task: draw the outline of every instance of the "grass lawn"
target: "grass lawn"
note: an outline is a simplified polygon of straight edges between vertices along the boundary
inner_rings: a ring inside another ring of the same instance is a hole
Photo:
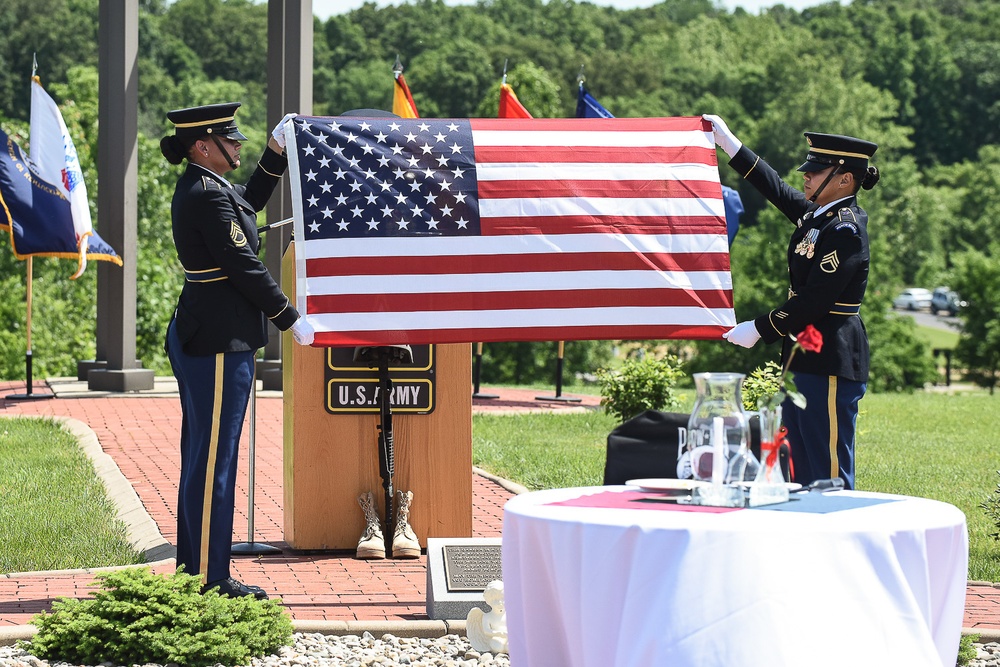
[[[957,345],[959,338],[958,330],[948,331],[936,328],[918,326],[916,329],[916,336],[925,342],[928,346],[930,350],[939,349],[954,349]]]
[[[981,392],[953,395],[920,392],[915,394],[871,394],[862,401],[859,419],[857,481],[859,489],[927,497],[951,503],[966,513],[970,538],[969,579],[1000,582],[1000,543],[988,536],[998,528],[979,504],[992,497],[1000,479],[1000,397]],[[0,573],[141,563],[141,556],[127,544],[125,530],[92,467],[69,433],[53,421],[17,418],[0,421]],[[477,466],[533,489],[594,485],[602,483],[607,434],[617,425],[614,418],[600,411],[568,414],[478,414],[473,418],[473,461]]]
[[[922,393],[911,395],[884,394],[867,396],[861,403],[857,456],[858,486],[862,489],[934,498],[953,504],[965,513],[970,535],[970,579],[1000,582],[1000,544],[988,535],[997,528],[979,506],[996,488],[1000,466],[1000,398],[983,392],[954,395]]]
[[[73,436],[56,422],[47,419],[7,418],[0,420],[0,515],[0,573],[123,565],[143,562],[142,556],[129,545],[126,538],[126,526],[116,517],[116,511],[95,471],[91,462],[78,446]]]
[[[957,395],[922,393],[912,394],[869,394],[861,403],[857,455],[857,484],[859,489],[925,497],[952,503],[966,514],[970,538],[969,579],[1000,582],[1000,544],[988,535],[997,529],[979,504],[990,497],[1000,480],[1000,397],[981,392]],[[602,412],[576,414],[475,415],[473,425],[473,461],[477,466],[533,489],[594,485],[602,483],[607,434],[616,426],[615,420]]]

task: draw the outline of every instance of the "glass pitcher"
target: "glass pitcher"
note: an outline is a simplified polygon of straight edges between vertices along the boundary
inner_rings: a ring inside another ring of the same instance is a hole
[[[725,484],[742,481],[748,477],[752,480],[757,471],[756,461],[751,465],[749,460],[752,456],[748,450],[749,434],[748,420],[742,406],[741,388],[744,375],[737,373],[699,373],[694,375],[697,397],[688,424],[686,443],[693,479]]]

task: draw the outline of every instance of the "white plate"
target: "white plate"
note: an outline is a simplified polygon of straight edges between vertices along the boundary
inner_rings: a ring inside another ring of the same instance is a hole
[[[788,490],[790,492],[794,492],[799,490],[802,488],[802,484],[793,482],[787,482],[783,484]],[[754,481],[743,481],[739,483],[741,487],[749,488],[755,485],[757,483]]]
[[[640,487],[643,491],[690,491],[698,487],[711,486],[710,482],[698,480],[688,479],[658,478],[629,479],[626,483],[627,485]]]

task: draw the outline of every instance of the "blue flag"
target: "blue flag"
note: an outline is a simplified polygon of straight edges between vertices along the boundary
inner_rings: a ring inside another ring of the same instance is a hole
[[[71,203],[60,187],[41,179],[18,145],[4,131],[0,132],[0,228],[9,232],[15,257],[22,259],[36,255],[78,260],[80,252]],[[115,251],[94,232],[90,234],[87,258],[100,259],[122,264]]]
[[[614,118],[614,116],[597,101],[585,88],[581,83],[579,87],[578,101],[576,111],[576,118]]]
[[[738,191],[723,184],[722,189],[725,212],[728,240],[729,245],[731,246],[737,234],[739,228],[740,218],[745,209]]]

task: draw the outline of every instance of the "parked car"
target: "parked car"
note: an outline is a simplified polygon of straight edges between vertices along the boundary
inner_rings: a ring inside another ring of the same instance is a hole
[[[930,308],[932,297],[931,291],[923,288],[909,288],[902,291],[900,295],[893,300],[893,307],[898,309],[915,310],[920,310]]]
[[[951,316],[955,316],[960,309],[968,304],[961,300],[956,292],[947,287],[938,287],[933,291],[930,308],[933,314],[944,312]]]

